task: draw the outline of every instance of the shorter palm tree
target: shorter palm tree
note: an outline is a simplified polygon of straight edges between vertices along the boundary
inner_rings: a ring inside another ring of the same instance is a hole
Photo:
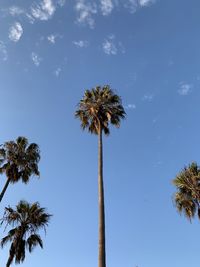
[[[0,151],[0,174],[5,174],[7,178],[5,185],[0,195],[0,203],[10,183],[15,183],[21,180],[24,184],[28,183],[31,176],[34,175],[39,176],[38,163],[40,159],[40,153],[38,145],[34,143],[28,144],[28,139],[24,137],[17,137],[16,142],[12,141],[6,142],[1,146]]]
[[[6,267],[9,267],[12,263],[15,258],[15,263],[22,263],[25,258],[25,253],[26,247],[31,254],[34,248],[38,245],[43,249],[43,242],[38,232],[42,227],[46,231],[46,226],[48,226],[49,220],[51,215],[45,212],[45,208],[40,207],[39,203],[35,203],[31,204],[25,201],[20,201],[16,207],[16,209],[12,209],[11,207],[6,207],[4,215],[1,220],[1,224],[5,223],[7,228],[7,226],[13,227],[4,238],[2,238],[0,243],[2,248],[9,242],[11,242],[8,261],[7,262]]]
[[[200,167],[196,164],[198,163],[192,162],[189,166],[184,168],[176,177],[173,181],[173,184],[177,187],[177,191],[174,196],[175,204],[179,212],[181,213],[183,212],[186,217],[190,220],[195,217],[196,213],[197,214],[199,219],[200,219]]]

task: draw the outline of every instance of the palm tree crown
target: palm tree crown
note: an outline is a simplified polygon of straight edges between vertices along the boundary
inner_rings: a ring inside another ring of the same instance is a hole
[[[180,213],[183,212],[188,219],[190,220],[195,217],[197,213],[200,220],[200,167],[196,164],[198,163],[192,162],[189,166],[184,168],[176,177],[173,181],[173,183],[176,187],[178,191],[175,193],[174,197],[175,203],[177,208]]]
[[[9,255],[8,261],[6,267],[9,267],[15,258],[15,263],[20,263],[24,261],[25,257],[25,251],[26,247],[31,253],[38,244],[43,249],[43,242],[38,232],[42,227],[45,231],[45,228],[48,224],[51,215],[45,212],[45,208],[40,207],[39,203],[35,203],[31,204],[25,201],[20,201],[16,207],[16,209],[12,209],[11,207],[6,207],[4,215],[1,220],[1,224],[5,223],[7,228],[7,226],[14,227],[8,233],[0,242],[2,249],[7,242],[11,242],[10,250]]]
[[[120,119],[125,117],[126,114],[123,107],[121,103],[121,99],[118,95],[114,94],[108,85],[102,87],[98,86],[90,90],[86,90],[82,100],[80,100],[78,109],[74,115],[81,120],[81,126],[83,129],[88,128],[88,131],[95,134],[99,134],[100,127],[107,136],[110,132],[108,126],[109,122],[117,127],[121,126],[120,125]]]
[[[21,179],[24,183],[28,182],[31,175],[35,175],[39,176],[38,163],[40,159],[40,153],[38,145],[34,143],[28,144],[28,142],[27,138],[23,137],[18,137],[15,143],[15,141],[11,141],[7,142],[1,147],[0,152],[0,173],[5,173],[8,178],[9,178],[11,183],[13,183],[17,182]]]
[[[29,178],[33,175],[39,176],[38,163],[40,159],[40,153],[38,145],[34,143],[28,144],[27,138],[23,137],[19,137],[14,141],[5,142],[5,144],[1,146],[0,151],[0,174],[4,174],[8,177],[5,185],[0,195],[0,203],[10,182],[15,183],[20,180],[24,183],[29,183]]]

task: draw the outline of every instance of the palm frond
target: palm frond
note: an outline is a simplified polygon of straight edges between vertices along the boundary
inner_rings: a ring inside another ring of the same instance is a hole
[[[42,248],[43,248],[43,243],[41,237],[37,234],[32,234],[27,240],[26,244],[30,253],[32,252],[34,248],[38,245]]]
[[[173,184],[177,187],[177,191],[174,196],[175,206],[176,204],[177,209],[180,213],[184,213],[185,216],[190,220],[195,217],[196,213],[200,219],[200,169],[196,162],[192,162],[191,164],[187,166],[177,175],[173,181]]]
[[[86,90],[83,97],[78,104],[78,108],[75,113],[75,117],[80,119],[81,123],[81,126],[83,130],[87,128],[90,133],[94,134],[98,134],[101,126],[102,131],[107,135],[109,134],[109,123],[119,128],[121,119],[124,119],[126,115],[124,108],[123,109],[121,98],[112,91],[108,85],[102,87],[98,86],[90,90]]]
[[[16,141],[9,141],[4,143],[0,150],[0,172],[1,174],[5,173],[7,177],[10,181],[11,183],[15,183],[19,181],[20,179],[24,183],[28,183],[31,176],[33,175],[38,176],[40,175],[38,167],[38,165],[40,158],[40,152],[39,147],[37,144],[33,143],[29,144],[27,138],[25,137],[21,137],[21,136],[16,139]]]
[[[29,248],[28,249],[30,253],[38,244],[43,249],[43,242],[38,232],[42,227],[46,232],[46,226],[48,226],[49,220],[52,215],[46,213],[46,209],[40,206],[38,202],[31,204],[23,200],[21,200],[18,204],[15,209],[6,206],[4,216],[1,222],[12,227],[14,223],[16,226],[15,228],[11,229],[5,237],[1,239],[0,244],[2,248],[3,246],[9,242],[11,242],[10,251],[10,255],[8,261],[10,264],[14,259],[16,263],[20,263],[24,261],[25,257],[25,248]]]

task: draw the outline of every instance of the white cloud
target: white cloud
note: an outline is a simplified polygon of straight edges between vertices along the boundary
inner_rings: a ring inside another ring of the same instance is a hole
[[[8,58],[7,50],[5,45],[4,42],[0,41],[0,59],[4,61],[6,61]]]
[[[142,99],[145,101],[151,102],[153,100],[154,96],[151,94],[145,94]]]
[[[16,22],[10,27],[9,32],[9,39],[14,42],[18,42],[20,39],[23,33],[23,29],[20,23],[18,22]]]
[[[124,46],[122,42],[120,40],[118,43],[119,50],[124,54],[126,51]]]
[[[25,10],[20,7],[16,6],[11,6],[9,9],[9,14],[12,16],[18,16],[24,14],[25,11],[23,11]]]
[[[21,16],[21,15],[25,17],[29,20],[29,22],[33,24],[36,20],[40,20],[44,21],[49,20],[53,16],[55,12],[58,7],[62,7],[66,4],[66,0],[36,0],[34,1],[29,1],[32,2],[31,6],[28,8],[23,8],[19,6],[15,5],[13,5],[7,8],[0,8],[1,17],[13,16],[13,17],[17,16]]]
[[[128,8],[131,13],[135,13],[139,7],[140,8],[150,6],[150,5],[155,3],[157,1],[155,0],[129,0],[125,1],[123,0],[124,6],[126,8]]]
[[[193,86],[192,84],[184,83],[186,82],[182,82],[180,83],[180,87],[178,91],[178,92],[181,96],[185,96],[189,94],[190,93]]]
[[[47,36],[47,39],[50,43],[55,44],[56,35],[50,34],[52,35]]]
[[[109,15],[112,11],[114,7],[113,1],[111,0],[100,0],[100,5],[102,13],[104,16]]]
[[[62,35],[58,34],[49,34],[51,35],[47,36],[47,40],[52,44],[55,44],[56,43],[56,39],[64,37]],[[43,39],[45,38],[41,39],[41,40],[45,40]]]
[[[38,67],[40,64],[42,60],[41,56],[40,58],[39,55],[34,52],[31,53],[31,58],[34,64],[34,65]]]
[[[115,37],[116,36],[112,35],[110,36],[106,39],[104,41],[102,47],[103,45],[103,49],[104,53],[106,53],[108,55],[116,55],[118,51],[118,50],[115,43]]]
[[[124,7],[130,9],[128,10],[132,13],[135,13],[137,9],[138,5],[138,1],[136,0],[128,0],[128,1],[124,3]]]
[[[39,3],[41,4],[36,4],[31,7],[31,15],[33,19],[44,20],[42,21],[48,20],[52,17],[56,9],[54,4],[53,4],[52,0],[43,0]],[[29,16],[30,18],[30,15]]]
[[[29,23],[33,24],[35,22],[35,18],[31,15],[32,14],[26,13],[26,18],[28,19]]]
[[[94,21],[93,15],[97,13],[97,7],[95,3],[90,3],[89,1],[85,0],[76,0],[76,2],[75,9],[78,14],[77,19],[77,23],[82,24],[88,24],[91,29],[93,29],[95,24],[95,19]]]
[[[148,6],[156,2],[156,0],[139,0],[140,7],[141,6],[143,7]]]
[[[136,105],[134,104],[129,104],[124,107],[127,109],[136,109]]]
[[[67,0],[58,0],[58,2],[57,2],[59,6],[63,7],[65,5],[66,1]]]
[[[106,38],[103,43],[102,46],[104,53],[106,53],[108,55],[116,55],[119,53],[117,52],[125,53],[125,49],[121,41],[116,41],[115,35],[112,34]]]
[[[54,72],[54,73],[56,76],[57,78],[59,76],[61,71],[62,71],[60,67],[58,67]]]
[[[78,41],[73,41],[73,44],[79,48],[84,48],[88,47],[89,43],[88,41],[84,40],[80,40]]]

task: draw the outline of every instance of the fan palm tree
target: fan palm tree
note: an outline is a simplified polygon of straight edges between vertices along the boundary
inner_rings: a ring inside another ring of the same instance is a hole
[[[195,217],[196,213],[198,216],[200,220],[200,167],[196,164],[198,163],[192,162],[189,166],[184,168],[176,177],[173,181],[173,184],[177,187],[177,191],[174,196],[175,204],[179,212],[182,213],[190,220]]]
[[[109,86],[104,86],[102,87],[98,86],[90,90],[86,90],[83,97],[78,104],[78,108],[75,114],[75,117],[79,118],[81,122],[81,126],[83,130],[87,128],[89,132],[93,134],[98,135],[98,194],[99,216],[99,246],[98,267],[106,267],[105,235],[105,222],[104,199],[103,171],[103,153],[102,134],[109,135],[109,123],[119,128],[120,124],[120,120],[125,118],[126,113],[125,112],[121,102],[121,98],[112,91]]]
[[[46,225],[47,227],[51,215],[45,212],[45,208],[40,207],[39,203],[35,203],[31,204],[25,201],[20,201],[16,207],[16,210],[9,207],[5,207],[5,212],[3,217],[1,220],[1,224],[5,223],[7,228],[7,226],[13,227],[4,238],[2,238],[0,243],[2,248],[9,242],[11,243],[8,260],[6,266],[9,267],[12,263],[14,259],[16,263],[22,263],[25,258],[25,253],[26,247],[31,254],[34,248],[38,245],[43,249],[43,242],[38,232],[42,227],[46,232]]]
[[[38,163],[40,159],[40,153],[38,145],[34,143],[28,144],[27,138],[23,137],[19,137],[14,141],[5,142],[5,144],[1,146],[0,151],[0,174],[6,174],[7,180],[3,189],[0,195],[0,203],[10,183],[15,183],[21,180],[25,184],[29,182],[29,178],[33,175],[39,176]]]

